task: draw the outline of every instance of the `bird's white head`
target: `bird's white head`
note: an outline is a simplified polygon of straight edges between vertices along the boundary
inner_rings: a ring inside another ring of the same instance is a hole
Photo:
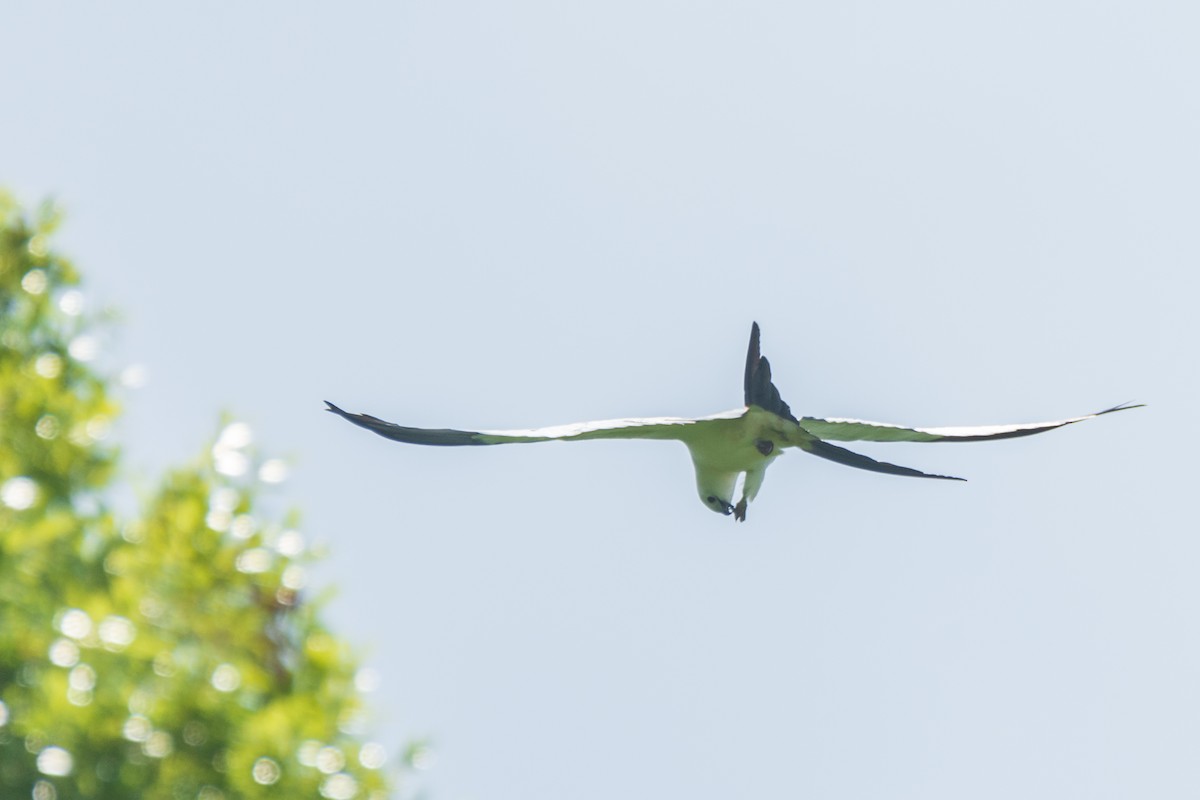
[[[738,473],[706,473],[697,468],[697,489],[699,497],[706,507],[713,511],[726,515],[732,514],[734,510],[732,499],[736,486]]]

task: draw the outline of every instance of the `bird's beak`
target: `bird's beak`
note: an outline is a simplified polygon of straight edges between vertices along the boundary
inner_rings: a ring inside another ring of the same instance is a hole
[[[734,506],[728,502],[724,502],[724,507],[723,514],[727,516],[731,515],[734,510]]]

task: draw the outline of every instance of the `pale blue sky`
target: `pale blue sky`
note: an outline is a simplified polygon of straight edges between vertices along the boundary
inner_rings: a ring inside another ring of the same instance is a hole
[[[422,779],[437,800],[664,798],[1166,798],[1200,794],[1200,645],[1196,484],[1200,173],[1199,16],[1192,3],[604,1],[360,4],[10,4],[3,16],[0,180],[30,202],[54,193],[70,212],[60,243],[87,273],[89,298],[126,312],[110,358],[147,364],[151,382],[131,398],[118,433],[140,475],[194,456],[226,408],[252,424],[265,451],[296,459],[288,494],[304,508],[304,532],[331,550],[320,578],[341,588],[328,613],[383,675],[376,708],[383,742],[432,735],[439,760]],[[415,426],[524,427],[614,416],[707,414],[739,405],[745,338],[757,318],[782,393],[796,411],[927,425],[1049,420],[1136,399],[1151,407],[1031,439],[974,445],[873,446],[872,455],[972,480],[964,485],[874,475],[793,453],[778,461],[743,526],[699,505],[685,449],[669,443],[611,442],[458,450],[393,445],[321,412],[323,399]]]

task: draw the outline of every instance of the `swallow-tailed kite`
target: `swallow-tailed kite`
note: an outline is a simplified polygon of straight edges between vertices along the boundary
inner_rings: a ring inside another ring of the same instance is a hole
[[[525,430],[473,431],[405,427],[365,414],[351,414],[326,401],[329,411],[382,436],[402,442],[436,446],[489,445],[587,439],[652,439],[681,441],[688,447],[694,464],[699,497],[708,509],[745,521],[747,507],[760,490],[767,468],[784,448],[795,447],[810,454],[853,467],[895,475],[953,480],[965,479],[933,474],[876,460],[829,443],[828,441],[914,442],[982,441],[1031,435],[1140,405],[1122,404],[1092,414],[1049,422],[969,427],[910,428],[897,425],[851,419],[803,417],[796,418],[772,382],[769,361],[760,354],[760,327],[753,323],[744,375],[745,407],[700,418],[657,417],[596,421]],[[741,497],[735,506],[732,501],[739,475],[745,474]]]

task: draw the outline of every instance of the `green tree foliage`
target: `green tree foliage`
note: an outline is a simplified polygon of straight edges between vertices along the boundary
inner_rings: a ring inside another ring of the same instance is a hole
[[[167,473],[136,519],[122,520],[111,508],[120,453],[104,442],[117,409],[106,377],[90,365],[95,324],[82,314],[77,271],[49,245],[58,218],[48,206],[31,218],[8,197],[0,194],[0,797],[42,800],[158,798],[375,798],[387,795],[395,776],[383,768],[383,748],[361,738],[364,705],[356,687],[357,666],[349,648],[322,624],[316,605],[303,594],[305,547],[289,520],[264,520],[259,493],[277,463],[259,469],[242,425],[230,424],[198,463]]]

